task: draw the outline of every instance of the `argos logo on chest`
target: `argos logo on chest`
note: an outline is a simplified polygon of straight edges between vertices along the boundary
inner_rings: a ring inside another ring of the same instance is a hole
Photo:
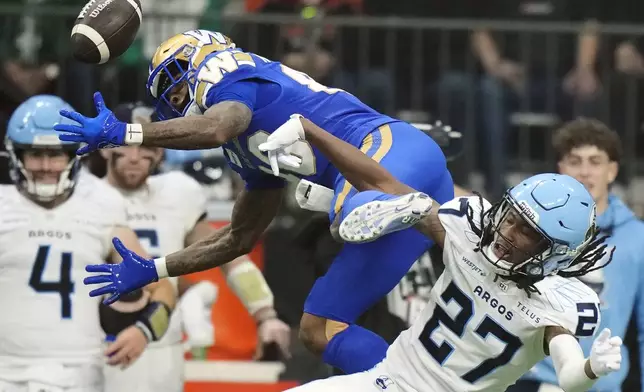
[[[489,292],[485,290],[480,286],[476,286],[473,291],[473,293],[486,302],[490,307],[494,309],[508,321],[512,320],[513,316],[512,311],[508,311],[508,309],[505,305],[501,304],[499,300],[492,296]]]
[[[38,238],[57,239],[61,239],[68,240],[72,239],[72,234],[71,232],[56,230],[28,230],[28,238]]]

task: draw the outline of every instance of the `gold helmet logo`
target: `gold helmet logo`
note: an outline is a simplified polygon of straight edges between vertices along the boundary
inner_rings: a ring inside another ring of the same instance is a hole
[[[206,30],[192,30],[174,36],[162,43],[157,49],[151,60],[150,69],[150,76],[155,75],[154,79],[158,79],[159,75],[158,68],[163,65],[169,63],[173,60],[184,61],[194,68],[197,68],[208,54],[236,47],[230,38],[220,33]],[[150,91],[153,97],[158,97],[157,93],[158,80],[149,80],[150,87]]]

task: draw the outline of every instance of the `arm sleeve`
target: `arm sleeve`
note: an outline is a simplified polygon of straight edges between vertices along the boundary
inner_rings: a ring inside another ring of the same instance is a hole
[[[573,392],[579,392],[586,391],[591,388],[595,381],[589,378],[586,374],[584,369],[586,361],[582,350],[578,342],[572,335],[563,334],[554,337],[549,344],[549,349],[560,387],[566,391]]]

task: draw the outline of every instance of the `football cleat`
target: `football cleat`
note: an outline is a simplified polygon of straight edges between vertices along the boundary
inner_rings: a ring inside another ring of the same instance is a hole
[[[428,195],[418,192],[383,201],[379,200],[370,202],[356,208],[341,221],[339,232],[342,239],[350,243],[364,243],[373,241],[387,234],[406,229],[414,225],[432,210],[433,201]]]

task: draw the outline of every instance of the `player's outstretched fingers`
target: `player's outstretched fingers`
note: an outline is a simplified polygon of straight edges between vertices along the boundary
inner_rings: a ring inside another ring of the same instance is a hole
[[[289,166],[294,168],[298,168],[300,167],[302,162],[301,158],[297,157],[297,156],[285,153],[278,153],[278,162],[283,164],[284,165]]]
[[[623,343],[622,339],[618,336],[612,336],[608,341],[608,343],[612,345],[614,347],[620,347]]]
[[[80,156],[87,154],[92,151],[96,149],[89,146],[91,145],[85,145],[77,150],[76,153],[79,157]]]
[[[270,142],[265,142],[259,144],[258,148],[260,152],[267,152],[271,150],[271,148],[269,148],[273,145],[268,143]]]
[[[268,151],[268,156],[271,168],[274,175],[275,176],[279,176],[278,156],[276,151]]]
[[[116,237],[114,237],[112,241],[113,245],[115,249],[124,260],[125,256],[130,254],[131,253],[124,245],[121,241],[121,240]]]
[[[97,111],[97,113],[99,113],[105,109],[105,105],[104,100],[101,93],[97,91],[98,92],[95,92],[93,97],[95,106]]]
[[[117,292],[116,292],[106,299],[103,302],[104,305],[110,305],[119,300],[120,298],[120,294]]]
[[[110,284],[93,290],[89,293],[90,297],[102,296],[108,294],[114,294],[118,291],[117,290],[114,284]],[[107,300],[103,302],[107,304],[108,304]],[[112,297],[108,298],[109,299]]]
[[[95,276],[90,276],[85,278],[82,282],[86,285],[100,284],[107,283],[112,283],[113,279],[112,275],[93,275]]]
[[[70,111],[63,109],[59,111],[60,115],[69,119],[75,121],[80,124],[84,124],[87,121],[86,117],[79,113],[74,111]],[[61,124],[59,124],[54,126],[54,129],[57,130]]]
[[[84,141],[84,137],[80,135],[74,134],[67,134],[59,133],[58,136],[59,140],[68,142],[79,143]]]
[[[602,342],[606,341],[610,338],[611,334],[611,332],[609,328],[604,328],[595,340],[597,342]]]
[[[86,272],[99,273],[113,273],[112,269],[115,264],[100,264],[96,265],[87,265],[85,268]]]
[[[65,134],[61,133],[58,136],[59,140],[64,141],[79,143],[84,142],[85,140],[84,136],[80,134],[69,133]]]

